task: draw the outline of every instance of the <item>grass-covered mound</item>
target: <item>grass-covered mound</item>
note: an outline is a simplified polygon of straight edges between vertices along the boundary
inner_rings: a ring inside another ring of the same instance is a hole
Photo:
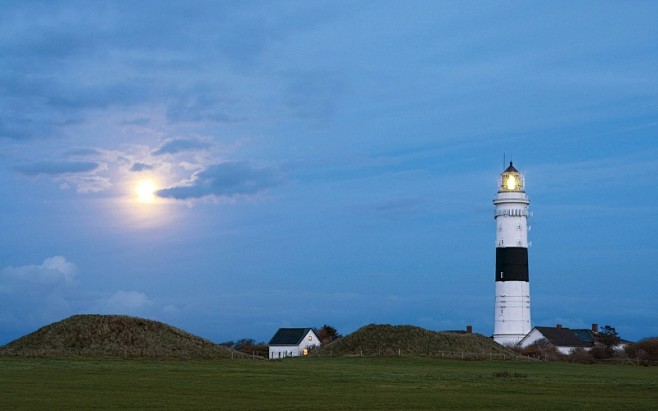
[[[412,355],[435,356],[450,358],[463,356],[467,358],[484,358],[489,357],[498,358],[515,356],[516,354],[510,350],[479,334],[472,334],[456,332],[439,332],[427,330],[416,326],[368,325],[354,332],[323,347],[318,351],[318,355],[335,355],[340,356],[358,355],[369,356]]]
[[[112,315],[77,315],[41,328],[0,348],[0,355],[43,357],[129,358],[170,359],[206,359],[240,357],[244,354],[231,351],[210,341],[160,322],[135,317]]]

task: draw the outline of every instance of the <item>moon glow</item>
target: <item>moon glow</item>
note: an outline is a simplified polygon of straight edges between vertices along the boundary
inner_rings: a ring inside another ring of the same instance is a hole
[[[135,191],[138,201],[144,203],[151,203],[155,201],[155,192],[157,189],[156,183],[150,179],[144,179],[137,182],[135,186]]]

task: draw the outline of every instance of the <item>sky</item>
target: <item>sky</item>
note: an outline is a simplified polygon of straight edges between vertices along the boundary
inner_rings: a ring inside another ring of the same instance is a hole
[[[247,337],[267,342],[279,327],[319,327],[327,323],[346,335],[367,324],[410,324],[433,330],[472,329],[489,337],[494,330],[495,228],[493,203],[499,176],[511,159],[524,176],[532,213],[529,252],[532,325],[578,327],[611,325],[627,340],[658,336],[658,3],[651,1],[534,2],[514,1],[30,1],[0,1],[0,345],[74,314],[122,314],[162,321],[218,343]]]

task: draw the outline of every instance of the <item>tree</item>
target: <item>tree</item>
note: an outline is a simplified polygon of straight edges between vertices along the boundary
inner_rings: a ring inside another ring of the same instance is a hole
[[[605,325],[598,334],[596,343],[590,352],[593,357],[598,360],[613,358],[615,351],[614,347],[621,341],[614,327],[609,325]]]
[[[314,330],[320,341],[322,345],[327,344],[334,340],[338,339],[342,337],[335,328],[329,325],[325,324],[320,328]]]
[[[256,343],[255,339],[248,338],[244,338],[239,340],[233,344],[229,347],[237,351],[245,353],[259,356],[264,357],[268,357],[269,353],[269,349],[268,345],[263,342]]]
[[[233,346],[234,349],[238,351],[243,351],[246,349],[248,350],[256,344],[255,340],[250,338],[245,338],[238,340]]]
[[[605,325],[599,333],[599,342],[603,344],[604,346],[608,347],[612,347],[620,343],[620,339],[614,327],[609,325]]]

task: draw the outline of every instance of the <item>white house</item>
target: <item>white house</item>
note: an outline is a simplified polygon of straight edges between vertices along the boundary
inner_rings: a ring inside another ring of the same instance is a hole
[[[540,340],[545,339],[552,345],[556,347],[559,352],[566,355],[570,354],[575,349],[580,348],[588,350],[593,346],[593,340],[591,343],[583,340],[572,330],[561,326],[553,327],[546,327],[536,326],[524,337],[520,341],[518,344],[521,348],[525,348]]]
[[[276,359],[304,355],[308,355],[309,349],[313,347],[320,347],[320,340],[311,328],[280,328],[272,338],[268,344],[269,348],[269,359]]]

